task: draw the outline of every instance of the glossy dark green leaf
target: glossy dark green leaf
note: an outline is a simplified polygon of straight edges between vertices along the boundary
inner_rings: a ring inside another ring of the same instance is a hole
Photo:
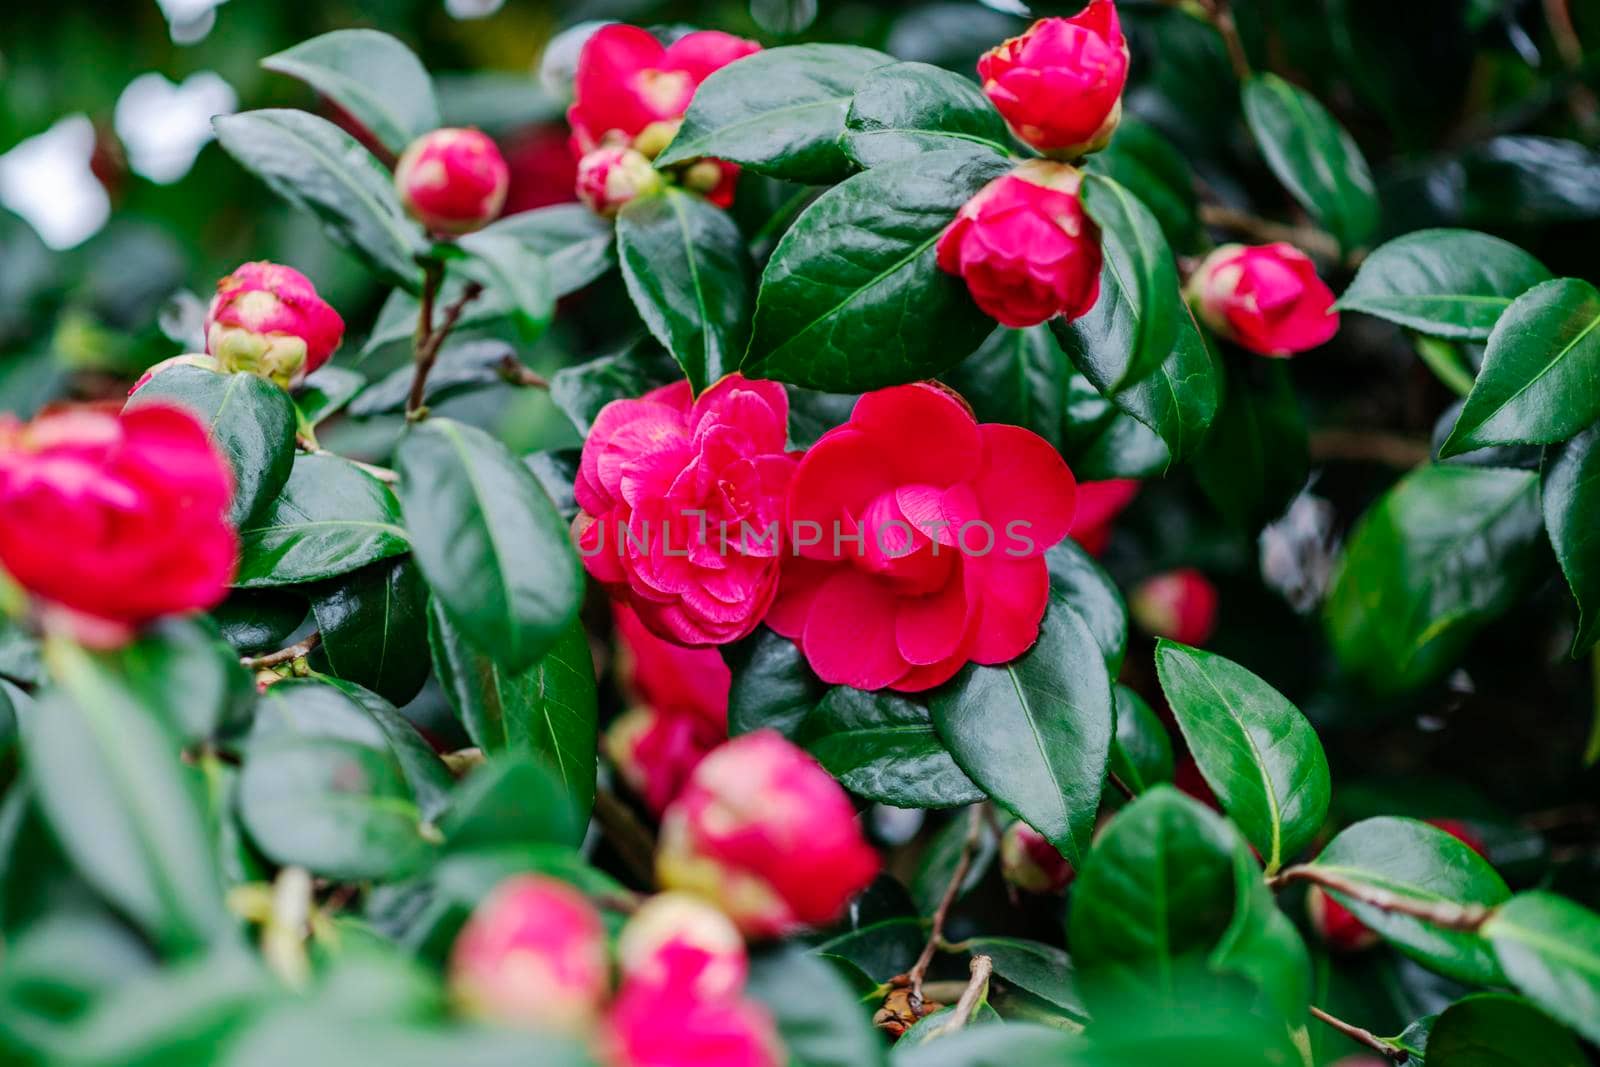
[[[269,381],[247,373],[224,375],[196,367],[176,366],[156,375],[127,402],[130,409],[153,404],[176,404],[192,410],[207,426],[212,438],[229,460],[235,479],[235,493],[228,521],[239,526],[268,509],[289,478],[295,454],[295,418],[293,402],[283,390]]]
[[[816,952],[845,959],[879,983],[906,971],[918,956],[926,940],[926,930],[923,921],[914,916],[904,915],[862,925],[830,939],[817,946]]]
[[[388,150],[398,156],[415,139],[443,125],[430,77],[418,58],[396,38],[371,29],[331,31],[261,60],[262,67],[300,79],[348,114]]]
[[[1004,121],[974,81],[927,63],[907,62],[877,68],[862,78],[850,103],[842,142],[845,151],[858,166],[867,167],[974,142],[1003,154],[1009,152],[1010,137]]]
[[[315,591],[310,602],[322,640],[315,661],[325,661],[330,673],[374,691],[396,705],[408,703],[420,690],[428,675],[427,630],[427,589],[415,565],[406,557],[377,562]]]
[[[1575,657],[1592,647],[1600,636],[1600,526],[1593,521],[1600,504],[1600,428],[1590,428],[1549,454],[1542,473],[1541,499],[1546,531],[1579,610],[1579,620],[1570,653]]]
[[[1065,422],[1061,452],[1080,482],[1128,478],[1160,477],[1170,466],[1170,450],[1155,432],[1101,394],[1089,380],[1074,367],[1065,380]],[[1127,399],[1132,398],[1138,390],[1129,390]]]
[[[1590,1062],[1572,1036],[1529,1002],[1507,994],[1483,993],[1468,997],[1447,1008],[1435,1022],[1428,1039],[1427,1063],[1451,1067],[1585,1067]]]
[[[1334,650],[1344,667],[1378,692],[1398,692],[1417,688],[1445,672],[1456,661],[1475,631],[1509,607],[1530,575],[1541,528],[1537,474],[1523,471],[1431,465],[1412,472],[1372,506],[1353,531],[1335,571],[1325,608],[1325,624]]]
[[[1006,160],[990,151],[935,152],[874,168],[851,178],[820,196],[784,235],[763,272],[752,337],[744,362],[745,372],[826,391],[850,393],[936,376],[969,355],[993,331],[993,321],[974,305],[962,281],[938,269],[934,245],[959,209],[981,186],[1009,169]]]
[[[576,614],[582,594],[582,573],[565,525],[529,470],[500,443],[478,428],[433,417],[411,428],[398,448],[395,461],[416,560],[437,601],[467,640],[508,671],[519,672],[533,665],[554,645]]]
[[[485,230],[459,238],[457,244],[471,256],[462,263],[462,270],[485,286],[475,316],[486,319],[491,309],[510,319],[522,341],[536,340],[548,325],[554,312],[556,295],[545,258],[513,236]]]
[[[0,622],[0,676],[27,685],[41,685],[47,678],[41,659],[41,651],[38,639],[24,630],[21,626],[6,622]]]
[[[406,216],[397,198],[389,171],[351,136],[324,119],[299,110],[268,109],[218,117],[213,122],[219,144],[244,167],[263,180],[273,192],[290,203],[317,216],[332,239],[352,250],[390,284],[415,289],[421,276],[413,257],[429,250],[421,229]]]
[[[1382,890],[1426,904],[1444,902],[1492,907],[1506,902],[1511,895],[1499,873],[1473,849],[1451,835],[1431,825],[1411,819],[1382,817],[1361,821],[1340,832],[1309,867],[1329,873],[1349,882]],[[1358,919],[1400,949],[1429,968],[1462,981],[1481,984],[1501,984],[1505,981],[1490,943],[1477,933],[1444,929],[1404,915],[1382,910],[1340,893],[1333,893]]]
[[[300,422],[312,427],[341,410],[366,386],[367,380],[361,373],[344,367],[327,365],[310,374],[294,395]]]
[[[1074,865],[1080,864],[1087,849],[1101,795],[1114,726],[1114,707],[1103,653],[1093,635],[1067,603],[1053,592],[1035,645],[1015,661],[999,666],[968,665],[951,683],[930,695],[930,707],[937,730],[962,770],[994,800],[1038,830]]]
[[[1244,113],[1257,143],[1274,174],[1300,204],[1349,251],[1371,240],[1378,226],[1380,210],[1369,166],[1353,139],[1314,97],[1272,73],[1254,75],[1243,87]]]
[[[894,61],[890,56],[867,48],[834,44],[808,44],[771,49],[743,58],[712,74],[697,88],[678,135],[656,161],[662,168],[702,157],[712,157],[739,163],[755,172],[777,178],[812,184],[836,183],[853,169],[839,142],[849,105],[858,83],[867,72]]]
[[[750,963],[747,995],[764,1005],[773,1017],[780,1038],[793,1064],[809,1067],[873,1067],[885,1062],[885,1043],[870,1023],[870,1010],[859,1002],[849,987],[829,964],[798,946],[789,943],[755,954]]]
[[[1171,741],[1164,724],[1145,700],[1130,688],[1120,684],[1115,686],[1116,730],[1108,765],[1109,772],[1116,775],[1137,794],[1144,792],[1154,785],[1173,781],[1174,761]]]
[[[1225,810],[1263,857],[1268,875],[1293,858],[1315,838],[1327,814],[1330,795],[1329,765],[1314,729],[1299,710],[1260,677],[1224,657],[1162,639],[1156,648],[1156,664],[1162,688],[1199,770]]]
[[[1295,925],[1281,909],[1261,876],[1261,867],[1243,838],[1235,840],[1233,851],[1235,906],[1228,928],[1210,954],[1207,965],[1218,974],[1242,976],[1260,990],[1282,1019],[1294,1027],[1306,1018],[1311,980],[1311,963],[1305,943]]]
[[[890,692],[871,693],[839,685],[828,691],[801,724],[797,739],[849,791],[870,800],[905,808],[946,808],[975,803],[985,796],[957,766],[935,731],[926,705]]]
[[[1089,630],[1102,650],[1109,674],[1114,678],[1120,670],[1127,649],[1128,619],[1126,604],[1114,581],[1076,541],[1068,537],[1048,550],[1045,555],[1052,590],[1076,614]]]
[[[577,449],[565,449],[556,451],[542,451],[525,456],[525,462],[564,520],[569,523],[575,518],[579,509],[576,503],[574,486],[581,460],[581,451]]]
[[[1189,163],[1173,144],[1152,126],[1124,116],[1110,145],[1089,158],[1085,165],[1086,172],[1107,176],[1132,192],[1159,222],[1168,243],[1180,250],[1194,250],[1202,235],[1198,217],[1197,198]]]
[[[221,639],[217,631],[199,620],[172,618],[148,628],[134,642],[112,651],[92,653],[79,662],[80,669],[98,674],[97,684],[115,687],[151,713],[166,718],[185,745],[208,741],[246,721],[256,698],[250,674],[243,669],[234,650]]]
[[[588,433],[596,416],[606,404],[616,399],[633,398],[676,379],[682,372],[653,339],[645,338],[616,352],[560,369],[551,378],[551,399],[573,423],[580,434]]]
[[[1410,233],[1377,247],[1363,262],[1357,274],[1336,305],[1338,310],[1363,312],[1438,338],[1488,340],[1496,322],[1518,296],[1551,278],[1550,272],[1533,256],[1501,238],[1469,230],[1431,229]]]
[[[1084,209],[1101,228],[1104,265],[1093,319],[1105,333],[1097,352],[1097,367],[1111,392],[1137,382],[1156,372],[1177,343],[1183,304],[1175,261],[1154,215],[1129,190],[1109,178],[1091,175],[1084,181],[1081,193]]]
[[[584,627],[574,619],[539,661],[517,673],[500,667],[494,659],[475,649],[436,603],[429,620],[429,637],[441,685],[472,741],[488,753],[533,754],[558,778],[577,812],[586,817],[594,800],[597,742],[597,695],[591,655]]]
[[[1497,910],[1482,930],[1511,984],[1553,1016],[1570,1025],[1591,1042],[1600,1041],[1600,915],[1565,898],[1542,890],[1519,894]]]
[[[393,493],[382,483],[349,462],[331,454],[299,455],[283,491],[261,515],[240,529],[241,560],[234,584],[246,588],[300,584],[349,573],[376,561],[404,553],[411,547]]]
[[[576,848],[582,841],[593,794],[592,773],[586,799],[550,771],[548,762],[523,752],[492,756],[487,763],[472,771],[457,788],[439,825],[448,848],[454,852],[534,845],[563,845]]]
[[[765,728],[773,728],[792,739],[805,718],[828,689],[810,670],[803,655],[795,643],[762,626],[756,632],[736,643],[723,647],[723,654],[733,673],[729,701],[729,734],[735,736]]]
[[[964,949],[974,955],[988,955],[993,962],[995,975],[1002,980],[1046,1001],[1081,1021],[1087,1019],[1088,1012],[1077,989],[1072,961],[1066,952],[1053,945],[1017,938],[984,936],[972,938],[962,943]]]
[[[210,616],[218,626],[224,639],[242,656],[277,650],[285,645],[306,618],[309,605],[299,590],[233,590],[223,603],[211,611]]]
[[[660,194],[631,201],[618,215],[616,228],[618,253],[628,293],[652,334],[678,361],[697,393],[738,367],[749,334],[752,266],[742,236],[729,216],[703,198],[671,187]]]
[[[1225,361],[1227,377],[1222,404],[1209,433],[1194,460],[1194,473],[1203,491],[1222,515],[1237,527],[1253,532],[1280,515],[1306,484],[1310,462],[1307,429],[1288,369],[1283,361],[1264,360],[1253,355]]]
[[[1076,1035],[1040,1024],[1007,1022],[972,1026],[920,1044],[901,1046],[897,1044],[890,1058],[891,1067],[1014,1067],[1021,1064],[1053,1064],[1074,1067],[1087,1061],[1081,1059],[1082,1045]]]
[[[1441,458],[1488,445],[1520,443],[1547,444],[1567,439],[1600,418],[1600,398],[1591,387],[1600,370],[1600,291],[1580,279],[1559,279],[1540,284],[1519,297],[1499,319],[1489,339],[1477,379],[1451,435],[1440,449]]]
[[[545,260],[554,294],[558,298],[578,291],[614,267],[616,262],[613,224],[580,203],[552,205],[503,217],[479,232],[486,234],[513,238]]]
[[[1066,381],[1075,372],[1048,327],[1037,326],[1021,330],[1002,327],[995,330],[976,352],[947,373],[944,380],[970,403],[979,422],[995,422],[1024,427],[1039,435],[1057,449],[1062,450],[1066,415]]]
[[[953,878],[970,829],[969,812],[956,812],[943,826],[933,833],[919,858],[908,888],[919,914],[931,916]],[[1000,833],[986,818],[979,829],[966,874],[955,898],[959,901],[979,885],[991,869],[998,853]]]

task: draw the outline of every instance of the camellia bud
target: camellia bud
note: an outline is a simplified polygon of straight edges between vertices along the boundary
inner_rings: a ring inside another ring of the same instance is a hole
[[[674,991],[662,991],[647,986],[625,987],[608,1012],[597,1044],[600,1061],[608,1067],[781,1067],[786,1057],[771,1017],[762,1005],[742,997],[699,999]]]
[[[671,142],[676,136],[682,124],[682,119],[673,119],[653,122],[641,130],[633,142],[633,148],[650,160],[654,160]]]
[[[1018,138],[1051,158],[1072,160],[1107,146],[1121,118],[1121,96],[1128,76],[1129,53],[1113,0],[1092,0],[1084,10],[1071,18],[1052,17],[1038,20],[1021,36],[1007,40],[981,57],[977,69],[985,92]]]
[[[1060,893],[1075,877],[1074,869],[1052,844],[1028,824],[1018,820],[1008,826],[1000,842],[1000,856],[1002,875],[1008,883],[1025,892],[1043,894]]]
[[[1044,160],[1030,160],[1015,170],[990,182],[965,204],[937,243],[937,263],[944,272],[961,276],[979,307],[1004,325],[1015,328],[1037,325],[1059,314],[1071,319],[1085,314],[1097,301],[1102,260],[1099,229],[1083,210],[1079,196],[1082,174],[1073,167]]]
[[[579,198],[596,213],[608,218],[613,217],[625,205],[638,197],[656,192],[662,187],[661,177],[645,156],[632,149],[619,146],[605,146],[586,154],[578,164],[576,189]]]
[[[219,281],[205,320],[207,352],[224,372],[244,371],[265,377],[288,389],[298,385],[305,377],[326,363],[343,339],[344,322],[335,310],[320,298],[310,280],[292,268],[264,261],[244,264]]]
[[[609,990],[609,969],[604,928],[596,909],[570,885],[545,876],[523,875],[504,881],[479,905],[453,945],[449,980],[453,999],[466,1014],[491,1021],[571,1032],[582,1031],[594,1021]]]
[[[668,892],[649,898],[630,919],[619,936],[618,951],[623,984],[691,995],[694,1000],[730,998],[742,989],[748,968],[743,938],[726,915],[701,899],[688,894]]]
[[[1192,568],[1182,568],[1148,578],[1136,588],[1129,602],[1130,612],[1141,627],[1152,635],[1191,645],[1202,645],[1213,633],[1217,621],[1218,597],[1215,587],[1203,574]]]
[[[1280,242],[1262,246],[1224,245],[1208,255],[1190,278],[1187,294],[1199,317],[1219,335],[1251,351],[1265,356],[1284,357],[1320,346],[1336,335],[1339,325],[1332,292],[1318,276],[1311,258],[1290,244]]]
[[[403,204],[412,216],[433,232],[456,235],[473,232],[497,218],[504,204],[510,181],[510,168],[493,140],[476,129],[444,128],[423,135],[408,146],[396,166],[395,183]]]
[[[747,936],[772,936],[833,921],[878,872],[880,859],[861,834],[849,797],[829,773],[804,752],[770,729],[730,740],[704,758],[663,816],[657,862],[658,882],[664,887],[694,893],[718,905]]]

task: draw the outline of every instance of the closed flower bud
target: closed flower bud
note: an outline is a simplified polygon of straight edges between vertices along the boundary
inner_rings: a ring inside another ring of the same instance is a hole
[[[224,372],[244,371],[265,377],[288,389],[296,386],[329,359],[342,341],[345,323],[335,310],[320,298],[310,280],[293,268],[266,262],[245,263],[220,281],[205,320],[207,352]]]
[[[863,837],[848,795],[818,763],[774,731],[764,730],[729,741],[702,760],[663,818],[657,861],[658,882],[664,887],[694,893],[718,905],[747,936],[773,936],[833,921],[878,872],[879,858]]]
[[[524,875],[504,881],[479,905],[454,943],[450,966],[450,985],[453,999],[466,1014],[493,1022],[579,1033],[594,1022],[609,991],[609,968],[604,929],[596,909],[570,885],[544,876]]]
[[[722,912],[694,895],[668,892],[656,895],[645,902],[624,927],[617,946],[623,986],[641,987],[687,995],[696,1000],[732,998],[742,989],[748,968],[744,942],[736,927]]]
[[[1128,76],[1129,53],[1112,0],[1092,0],[1084,10],[1071,18],[1052,17],[1036,21],[1023,35],[1006,41],[979,58],[978,71],[985,93],[1018,138],[1051,158],[1071,160],[1107,146],[1121,117],[1121,96]]]
[[[962,277],[977,305],[1003,325],[1018,328],[1036,325],[1060,314],[1071,320],[1085,314],[1097,301],[1102,260],[1099,229],[1083,210],[1079,196],[1082,174],[1071,166],[1034,159],[987,184],[964,206],[937,242],[937,263],[943,271]]]
[[[1210,253],[1191,277],[1187,293],[1200,318],[1219,335],[1251,351],[1265,356],[1284,357],[1319,346],[1332,339],[1339,327],[1339,315],[1332,310],[1334,295],[1318,276],[1310,258],[1290,244],[1280,242],[1262,246],[1225,245]]]
[[[787,1058],[770,1015],[762,1005],[744,998],[697,999],[681,992],[662,991],[642,986],[624,988],[607,1013],[598,1042],[599,1061],[609,1067],[782,1067]]]
[[[1043,894],[1059,893],[1071,882],[1075,874],[1071,865],[1048,840],[1027,824],[1019,820],[1012,823],[1003,834],[1000,845],[1000,856],[1002,875],[1008,883],[1025,892]]]
[[[394,177],[401,201],[414,218],[435,233],[457,235],[472,232],[494,220],[502,210],[510,183],[510,168],[493,140],[476,129],[446,128],[429,132],[411,143],[399,159]]]
[[[1202,645],[1213,633],[1217,620],[1218,596],[1214,585],[1200,572],[1192,568],[1181,568],[1148,578],[1135,589],[1129,605],[1133,617],[1147,633],[1189,645]]]
[[[662,187],[661,177],[645,156],[629,148],[618,146],[603,146],[588,153],[579,161],[576,187],[579,198],[592,210],[605,217],[613,217],[625,205],[638,197],[654,193]]]

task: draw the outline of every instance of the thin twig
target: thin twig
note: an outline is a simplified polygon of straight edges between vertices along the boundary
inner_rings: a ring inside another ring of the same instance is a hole
[[[501,377],[512,384],[523,387],[540,389],[548,391],[551,383],[541,375],[524,365],[513,355],[507,354],[500,361],[497,368]]]
[[[1226,48],[1230,64],[1236,77],[1241,81],[1247,80],[1251,75],[1250,64],[1232,14],[1229,0],[1206,0],[1209,19],[1220,35]]]
[[[1341,1020],[1314,1006],[1310,1006],[1309,1011],[1312,1016],[1345,1036],[1397,1062],[1403,1062],[1410,1057],[1405,1050],[1394,1045],[1367,1030]]]
[[[1204,203],[1198,210],[1203,224],[1225,230],[1253,240],[1264,242],[1287,242],[1308,253],[1326,259],[1337,261],[1342,259],[1340,246],[1332,236],[1313,227],[1287,225],[1262,218],[1251,213],[1216,203]]]
[[[982,833],[983,823],[982,804],[969,808],[968,826],[956,867],[933,914],[929,937],[920,955],[907,975],[910,986],[910,1007],[920,1015],[924,1000],[923,993],[923,981],[935,954],[943,941],[944,927],[950,910],[966,877]]]
[[[1430,444],[1422,439],[1379,431],[1327,429],[1313,432],[1310,437],[1310,455],[1314,462],[1335,460],[1375,462],[1399,469],[1408,470],[1428,461],[1432,456]]]
[[[1137,798],[1137,793],[1122,779],[1114,772],[1108,770],[1107,775],[1108,781],[1123,794],[1127,799],[1132,800]]]
[[[437,327],[433,327],[433,306],[442,276],[442,271],[436,264],[424,267],[425,275],[415,345],[415,367],[411,391],[406,408],[406,418],[414,421],[425,416],[426,381],[444,342],[458,322],[466,307],[482,293],[484,287],[476,282],[469,282],[458,297],[444,309],[442,319]]]
[[[654,885],[654,864],[655,842],[651,834],[630,809],[612,792],[602,789],[597,791],[594,804],[594,815],[600,824],[604,836],[612,843],[623,862],[634,876],[644,885]]]
[[[241,657],[241,665],[250,670],[257,670],[279,666],[305,656],[318,647],[321,642],[320,631],[314,631],[300,642],[274,652],[255,657]]]
[[[1291,867],[1268,880],[1268,886],[1276,890],[1294,882],[1308,882],[1324,889],[1337,892],[1383,911],[1412,917],[1446,929],[1474,932],[1480,928],[1492,914],[1493,909],[1478,904],[1461,904],[1449,901],[1430,902],[1417,900],[1394,892],[1351,880],[1334,871],[1311,864]]]

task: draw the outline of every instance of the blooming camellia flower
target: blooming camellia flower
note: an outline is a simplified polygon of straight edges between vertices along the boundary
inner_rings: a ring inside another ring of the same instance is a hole
[[[593,1023],[609,990],[609,963],[603,924],[595,908],[571,886],[546,876],[521,875],[502,882],[480,903],[454,943],[450,964],[451,996],[466,1014],[496,1022],[577,1032]]]
[[[395,182],[401,201],[411,215],[429,229],[438,233],[456,235],[472,232],[497,218],[505,202],[511,179],[509,166],[494,141],[477,129],[447,128],[431,131],[412,142],[400,157],[395,172]]]
[[[702,760],[663,817],[657,859],[657,878],[662,887],[694,893],[716,904],[748,936],[781,936],[801,927],[825,924],[837,918],[851,899],[869,884],[880,868],[878,856],[862,836],[848,794],[813,758],[770,729],[731,739]]]
[[[991,665],[1017,657],[1036,640],[1050,587],[1043,553],[1066,536],[1074,514],[1076,482],[1060,455],[1035,433],[1012,425],[978,424],[963,400],[945,388],[925,383],[883,389],[860,397],[848,422],[827,433],[804,455],[789,496],[789,524],[797,556],[785,559],[783,583],[766,623],[799,645],[812,668],[824,681],[866,689],[926,690],[952,677],[968,660]]]
[[[1008,883],[1025,892],[1044,894],[1061,892],[1073,879],[1075,872],[1071,865],[1047,839],[1026,823],[1018,820],[1007,827],[1000,842],[1000,856],[1002,875]]]
[[[1060,314],[1072,320],[1088,312],[1097,301],[1102,260],[1099,229],[1083,210],[1079,196],[1082,174],[1071,166],[1032,159],[1012,172],[988,183],[964,205],[937,243],[937,263],[943,271],[962,277],[978,306],[1005,326],[1018,328],[1036,325]]]
[[[576,183],[577,195],[590,209],[605,217],[613,217],[624,206],[636,198],[657,191],[662,185],[660,175],[645,157],[633,149],[616,145],[606,145],[587,153],[579,162]]]
[[[206,349],[224,372],[244,371],[266,377],[289,389],[297,385],[326,362],[343,340],[344,322],[337,312],[320,298],[310,280],[294,268],[268,262],[245,263],[219,282],[205,319]]]
[[[0,567],[31,596],[47,625],[62,625],[80,641],[98,647],[113,647],[130,639],[138,626],[163,616],[207,609],[222,601],[235,572],[238,541],[226,518],[233,491],[232,471],[198,419],[183,409],[151,403],[117,414],[87,407],[66,409],[23,424],[0,415]]]
[[[1069,535],[1092,555],[1098,556],[1108,544],[1114,519],[1132,503],[1141,485],[1136,479],[1114,479],[1097,482],[1082,482],[1078,484],[1077,506]]]
[[[742,989],[749,968],[743,939],[731,921],[713,906],[692,894],[668,892],[650,897],[628,921],[620,936],[617,951],[623,983],[649,987],[665,993],[687,994],[698,1001],[735,996]]]
[[[1084,10],[1071,18],[1052,17],[1038,20],[1021,36],[1007,40],[981,57],[977,68],[984,91],[1018,138],[1051,158],[1074,159],[1107,146],[1121,118],[1121,95],[1128,77],[1129,53],[1113,0],[1092,0]]]
[[[1215,586],[1195,568],[1181,568],[1147,578],[1135,590],[1129,601],[1130,613],[1147,633],[1191,645],[1202,645],[1213,633],[1217,621],[1218,595]]]
[[[1209,254],[1189,280],[1189,296],[1200,318],[1219,335],[1261,355],[1284,357],[1319,346],[1332,339],[1339,327],[1339,315],[1332,310],[1334,295],[1317,274],[1312,259],[1290,244],[1280,242],[1261,246],[1225,245]]]
[[[797,462],[785,452],[789,398],[781,385],[731,374],[694,399],[685,380],[641,396],[611,402],[598,413],[583,449],[574,491],[580,510],[573,528],[588,572],[636,611],[644,624],[659,635],[688,647],[730,643],[754,630],[777,592],[779,556],[788,540],[782,528],[783,501]]]

